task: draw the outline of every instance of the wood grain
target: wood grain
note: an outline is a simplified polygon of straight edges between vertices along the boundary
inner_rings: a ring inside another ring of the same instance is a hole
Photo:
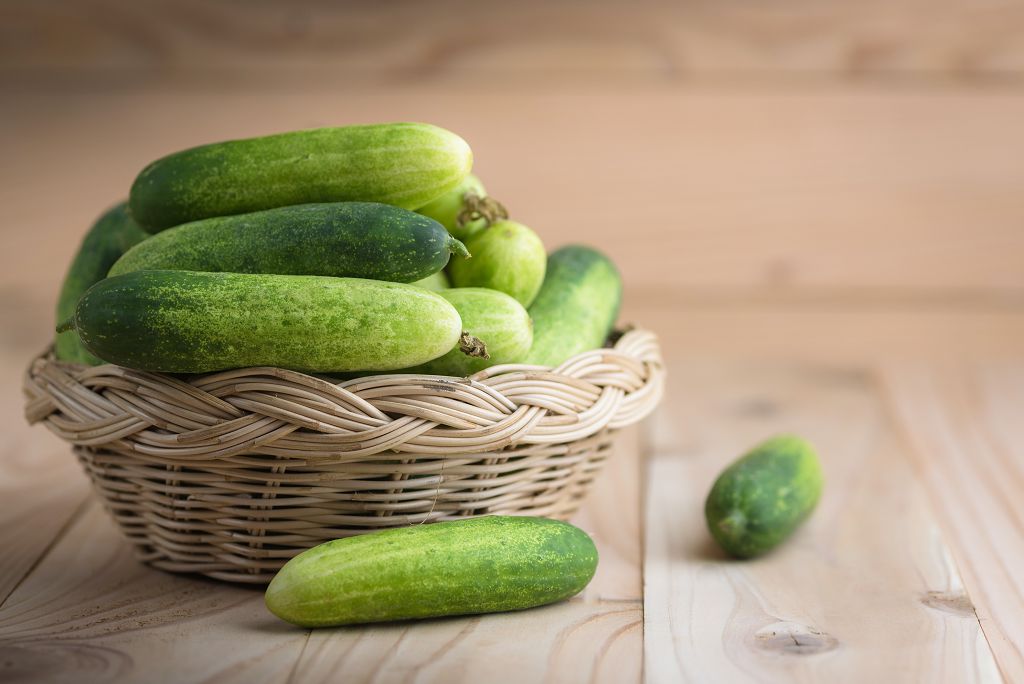
[[[854,367],[675,364],[673,381],[686,388],[661,414],[662,424],[647,481],[645,580],[645,670],[647,682],[708,681],[949,681],[999,681],[998,672],[972,606],[899,437],[870,375]],[[707,534],[702,514],[704,497],[721,468],[755,443],[778,432],[795,432],[808,438],[818,449],[826,473],[826,489],[818,510],[795,536],[772,554],[750,562],[727,560]]]
[[[438,3],[390,2],[386,9],[367,1],[335,4],[319,2],[257,3],[150,0],[126,4],[110,0],[31,2],[24,0],[0,5],[0,75],[10,79],[56,81],[74,85],[185,79],[226,83],[391,81],[396,83],[486,80],[553,83],[582,78],[604,81],[757,80],[879,78],[1017,79],[1024,68],[1024,6],[1011,2],[964,3],[953,0],[868,0],[856,3],[785,0],[768,4],[733,1],[673,3],[660,0],[635,2],[492,3],[448,0]]]
[[[901,427],[911,445],[918,476],[929,493],[976,606],[985,633],[1007,682],[1024,680],[1024,528],[1024,501],[1019,494],[1024,483],[1024,412],[1024,366],[1018,361],[1001,363],[926,365],[908,363],[888,366],[883,378]]]

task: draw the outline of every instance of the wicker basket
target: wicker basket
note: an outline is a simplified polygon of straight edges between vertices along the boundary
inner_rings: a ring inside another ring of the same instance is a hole
[[[646,417],[660,400],[664,372],[655,335],[635,329],[622,335],[613,346],[580,354],[555,369],[518,365],[495,366],[469,378],[396,374],[366,377],[339,383],[293,371],[263,367],[184,377],[136,371],[113,365],[86,367],[55,361],[49,353],[34,360],[25,374],[26,418],[40,423],[71,444],[110,513],[146,563],[169,571],[194,572],[225,580],[264,584],[292,555],[327,540],[391,527],[487,514],[519,514],[566,518],[575,511],[611,447],[613,431]]]

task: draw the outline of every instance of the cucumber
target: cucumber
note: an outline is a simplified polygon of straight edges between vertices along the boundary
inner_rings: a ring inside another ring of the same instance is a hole
[[[134,222],[127,209],[127,202],[122,202],[104,213],[94,224],[84,238],[65,276],[56,307],[56,319],[59,324],[71,316],[80,297],[91,286],[105,277],[112,264],[125,252],[149,236]],[[81,343],[76,332],[72,330],[57,334],[53,350],[57,359],[65,361],[89,365],[97,365],[104,362],[88,352]]]
[[[288,622],[305,628],[518,610],[566,599],[580,592],[592,579],[599,559],[590,536],[570,524],[543,518],[491,516],[464,520],[398,528],[331,541],[304,552],[289,561],[272,580],[265,594],[266,605],[273,614]]]
[[[474,175],[470,173],[457,187],[418,209],[417,213],[432,218],[441,224],[454,236],[464,241],[485,227],[487,223],[485,219],[481,218],[460,225],[458,221],[459,214],[466,208],[466,195],[474,195],[481,198],[486,197],[486,191],[480,180]]]
[[[443,270],[410,284],[430,290],[439,292],[449,288],[450,284],[448,278]]]
[[[555,367],[576,354],[603,346],[616,321],[621,300],[622,282],[615,265],[601,253],[589,247],[575,245],[562,248],[552,253],[548,259],[545,281],[529,311],[534,324],[534,343],[525,363]]]
[[[348,201],[374,201],[415,210],[456,187],[466,177],[472,165],[472,153],[465,141],[454,133],[432,125],[416,123],[385,124],[314,129],[204,145],[168,155],[148,165],[135,180],[130,193],[130,208],[138,223],[152,232],[203,218],[244,213],[297,204]]]
[[[109,362],[141,370],[194,373],[250,366],[276,366],[303,371],[394,370],[422,363],[449,352],[459,339],[462,325],[456,309],[438,294],[411,285],[359,279],[309,276],[159,271],[140,271],[104,279],[92,287],[79,301],[71,322],[90,352]]]
[[[454,287],[483,287],[500,291],[514,297],[526,308],[532,303],[544,280],[547,257],[543,243],[534,231],[519,223],[502,219],[470,238],[466,246],[474,258],[452,262],[448,271]]]
[[[282,207],[247,214],[203,219],[164,231],[130,250],[113,265],[110,276],[142,270],[161,270],[341,276],[411,283],[441,270],[447,263],[452,252],[468,255],[464,246],[435,221],[405,209],[379,203],[343,202]]]
[[[718,477],[708,496],[705,507],[706,520],[711,534],[723,549],[732,555],[741,558],[753,557],[769,551],[787,538],[810,515],[819,499],[824,484],[821,467],[812,447],[799,437],[784,435],[769,440],[756,447],[731,465]]]
[[[532,342],[532,323],[526,310],[513,298],[501,292],[484,288],[454,288],[440,292],[441,296],[450,302],[459,313],[464,331],[481,341],[485,346],[486,358],[467,355],[459,345],[443,356],[403,372],[465,377],[490,366],[521,361],[530,350]]]

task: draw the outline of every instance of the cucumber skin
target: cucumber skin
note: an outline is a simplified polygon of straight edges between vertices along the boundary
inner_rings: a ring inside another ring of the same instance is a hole
[[[411,285],[350,278],[173,271],[139,271],[102,280],[80,298],[73,322],[87,348],[98,357],[123,366],[150,371],[196,373],[251,366],[275,366],[302,371],[393,370],[428,361],[449,351],[459,338],[462,324],[457,312],[441,295]]]
[[[442,270],[427,277],[411,283],[410,284],[436,292],[440,292],[450,288],[450,283],[447,276],[443,270]]]
[[[283,207],[246,214],[205,219],[185,224],[163,231],[127,252],[111,267],[110,276],[142,270],[187,270],[191,271],[309,275],[364,278],[397,282],[412,282],[436,273],[447,264],[452,251],[465,248],[436,221],[407,210],[379,203],[343,202]]]
[[[545,276],[547,257],[544,245],[536,233],[526,226],[510,220],[502,220],[481,231],[469,239],[466,246],[472,255],[471,259],[454,260],[449,267],[449,274],[454,287],[482,287],[501,291],[515,298],[525,307],[530,306],[541,287]]]
[[[491,516],[479,518],[406,527],[330,541],[300,554],[287,563],[269,585],[264,599],[269,610],[282,619],[305,628],[517,610],[543,605],[571,597],[583,589],[594,575],[599,557],[590,536],[570,524],[543,518]]]
[[[513,298],[501,292],[484,288],[452,288],[439,293],[457,309],[462,321],[463,330],[485,343],[489,359],[469,356],[461,351],[457,346],[441,357],[402,372],[463,377],[468,376],[490,366],[507,363],[517,363],[527,355],[532,345],[532,323],[526,310]]]
[[[85,236],[65,276],[56,307],[56,322],[60,324],[72,316],[79,298],[94,284],[105,277],[112,264],[133,246],[150,237],[133,220],[127,208],[127,202],[122,202],[105,212],[93,225]],[[54,345],[55,357],[60,360],[88,365],[98,365],[104,362],[90,353],[82,344],[76,332],[72,330],[57,334]]]
[[[384,124],[323,128],[215,143],[181,151],[154,161],[140,172],[131,189],[130,204],[135,220],[151,232],[203,218],[244,213],[297,204],[348,201],[380,202],[415,210],[456,187],[472,169],[472,153],[467,143],[454,133],[432,125],[416,123]]]
[[[823,485],[823,476],[820,464],[811,446],[799,437],[783,435],[760,444],[728,467],[717,479],[710,492],[705,505],[706,520],[711,534],[724,550],[737,558],[750,558],[767,552],[789,537],[811,513],[819,500]]]
[[[622,288],[621,278],[613,262],[601,253],[587,246],[571,245],[555,251],[548,257],[546,277],[543,286],[528,311],[534,323],[534,340],[532,348],[524,363],[548,366],[557,366],[574,355],[603,346],[615,323],[621,302]]]
[[[454,236],[463,241],[467,240],[486,226],[486,222],[483,218],[471,221],[462,226],[458,225],[457,220],[458,216],[465,207],[464,198],[467,193],[472,193],[482,197],[486,195],[486,190],[481,181],[475,175],[470,174],[455,188],[416,210],[420,214],[432,218],[440,223]]]

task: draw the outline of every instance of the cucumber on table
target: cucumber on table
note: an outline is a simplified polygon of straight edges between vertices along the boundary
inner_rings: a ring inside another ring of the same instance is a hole
[[[458,186],[471,170],[473,154],[465,141],[456,134],[435,126],[418,123],[394,123],[313,129],[210,144],[171,154],[148,165],[135,179],[130,196],[131,211],[140,225],[153,232],[198,219],[250,212],[297,204],[349,201],[381,202],[414,210]]]
[[[472,195],[482,199],[486,196],[486,191],[481,181],[474,175],[470,173],[457,187],[416,210],[420,214],[432,218],[440,223],[454,236],[464,241],[487,226],[487,221],[481,218],[467,222],[463,224],[458,221],[459,216],[466,208],[467,197]]]
[[[722,548],[732,555],[741,558],[753,557],[767,552],[789,537],[812,512],[820,497],[823,485],[823,476],[820,464],[811,445],[798,437],[786,435],[771,439],[759,445],[728,467],[715,482],[706,501],[705,513],[709,531]]]
[[[282,619],[305,628],[517,610],[543,605],[568,598],[582,590],[594,575],[598,561],[597,550],[587,533],[567,523],[541,518],[492,516],[458,521],[411,526],[335,540],[310,549],[290,560],[271,582],[264,597],[269,610]]]
[[[177,271],[140,271],[105,279],[92,287],[78,302],[73,319],[65,325],[76,329],[88,351],[109,362],[141,370],[194,373],[252,366],[277,366],[301,371],[324,372],[363,370],[394,370],[420,364],[447,353],[459,340],[462,329],[458,311],[440,295],[412,285],[351,278]]]
[[[133,246],[150,236],[135,223],[128,210],[126,202],[122,202],[104,213],[89,230],[82,242],[65,276],[56,307],[56,320],[58,324],[71,316],[80,297],[94,284],[105,277],[112,264]],[[71,330],[57,334],[54,349],[56,359],[88,365],[97,365],[104,362],[88,352],[81,343],[76,332]]]
[[[449,274],[454,287],[483,287],[503,292],[515,298],[525,307],[529,307],[544,281],[547,257],[543,243],[533,230],[522,224],[508,220],[501,220],[482,230],[469,239],[466,246],[473,258],[450,263]]]
[[[162,232],[125,253],[110,270],[111,276],[142,270],[177,270],[354,277],[399,282],[412,282],[438,272],[447,264],[452,252],[467,256],[466,248],[434,220],[408,210],[385,204],[362,202],[341,202],[290,206],[239,215],[208,218],[181,225]]]
[[[620,305],[622,289],[621,278],[614,264],[606,256],[589,247],[574,245],[555,250],[548,259],[546,276],[540,291],[528,310],[534,325],[534,339],[532,348],[524,363],[555,367],[576,354],[603,346],[615,323]]]
[[[452,288],[439,293],[456,308],[462,321],[463,330],[483,343],[487,357],[468,355],[458,346],[441,357],[402,372],[465,377],[490,366],[521,361],[530,350],[532,342],[532,323],[526,310],[513,298],[501,292],[484,288]]]

